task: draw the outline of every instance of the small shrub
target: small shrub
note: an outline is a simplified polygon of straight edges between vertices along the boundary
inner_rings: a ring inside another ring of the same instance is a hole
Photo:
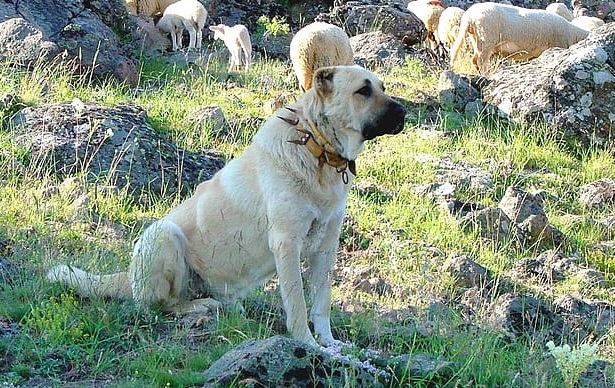
[[[290,33],[290,27],[285,18],[281,17],[274,16],[272,19],[267,16],[263,15],[258,18],[257,23],[257,31],[256,36],[261,37],[268,33],[269,34],[275,36],[286,34]]]
[[[546,345],[552,355],[555,359],[556,365],[563,377],[567,388],[573,387],[578,381],[581,375],[586,371],[588,366],[592,364],[597,358],[595,354],[599,346],[595,345],[583,344],[578,349],[573,349],[567,344],[557,346],[550,340]]]

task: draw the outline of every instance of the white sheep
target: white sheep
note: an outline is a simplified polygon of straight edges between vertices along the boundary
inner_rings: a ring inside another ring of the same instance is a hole
[[[415,1],[410,1],[407,6],[407,9],[415,15],[422,21],[426,29],[427,33],[426,39],[432,49],[435,49],[440,41],[440,37],[438,37],[438,30],[439,20],[444,9],[445,9],[440,1],[441,0],[419,0]]]
[[[230,63],[228,70],[229,72],[235,68],[239,70],[241,68],[242,60],[242,49],[245,59],[245,70],[247,71],[251,63],[252,48],[250,36],[248,29],[243,25],[239,24],[231,27],[222,24],[215,26],[209,26],[209,29],[214,32],[214,40],[221,39],[225,44],[231,54]]]
[[[297,32],[292,39],[290,45],[290,57],[301,88],[305,91],[311,88],[313,74],[319,67],[342,65],[352,65],[354,62],[354,53],[348,35],[341,28],[331,24],[323,22],[314,22],[304,27]]]
[[[188,31],[190,39],[188,49],[196,48],[200,50],[202,42],[202,33],[207,17],[207,11],[203,5],[197,0],[181,0],[168,6],[164,11],[162,16],[157,25],[161,30],[170,33],[173,47],[173,52],[182,48],[182,35],[184,28]]]
[[[605,24],[603,20],[597,17],[587,16],[578,16],[573,18],[571,22],[572,24],[585,30],[590,31]]]
[[[561,16],[567,20],[567,21],[571,21],[574,17],[572,11],[563,3],[550,3],[545,9],[546,11],[554,13]]]
[[[168,6],[178,1],[179,0],[124,0],[126,7],[127,11],[132,14],[143,14],[148,16],[152,16],[158,13],[162,13]]]
[[[514,6],[488,2],[473,4],[464,14],[461,20],[459,32],[451,50],[450,63],[452,68],[467,34],[473,47],[474,55],[472,61],[482,75],[487,73],[487,66],[492,55],[518,60],[535,58],[548,48],[553,47],[567,48],[588,36],[588,31],[573,25],[560,16],[544,10],[527,9]]]
[[[464,11],[462,8],[456,7],[447,7],[441,14],[439,20],[437,30],[437,36],[440,42],[446,49],[450,49],[454,42],[459,30],[460,21]]]

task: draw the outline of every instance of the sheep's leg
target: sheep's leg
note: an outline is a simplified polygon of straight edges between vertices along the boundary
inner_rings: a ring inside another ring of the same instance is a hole
[[[202,46],[202,28],[198,28],[196,32],[196,48],[200,50]]]
[[[246,47],[246,43],[242,44],[242,48],[245,58],[245,71],[249,71],[248,70],[251,64],[251,48]]]
[[[176,46],[176,50],[181,50],[183,46],[182,41],[183,30],[179,29],[176,33],[175,41]]]
[[[190,26],[190,28],[188,28],[188,30],[190,38],[189,43],[188,50],[193,49],[195,48],[196,40],[196,31],[194,27]]]

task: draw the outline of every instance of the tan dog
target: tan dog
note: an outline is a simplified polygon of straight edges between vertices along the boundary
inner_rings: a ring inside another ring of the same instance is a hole
[[[357,66],[320,68],[314,75],[314,86],[289,107],[281,109],[262,126],[242,155],[231,161],[210,180],[200,184],[193,195],[164,217],[147,228],[136,245],[128,271],[109,275],[93,275],[65,265],[52,268],[47,275],[49,280],[65,282],[83,295],[102,295],[134,299],[139,306],[160,303],[165,310],[176,312],[199,311],[218,308],[219,303],[212,299],[189,299],[194,284],[224,304],[234,303],[268,280],[277,272],[288,330],[293,338],[316,346],[315,338],[310,331],[303,287],[301,261],[305,258],[310,267],[308,282],[312,298],[310,316],[318,342],[324,345],[335,343],[330,326],[331,291],[331,272],[336,258],[339,237],[354,170],[354,162],[363,149],[365,141],[381,135],[399,133],[403,128],[406,109],[384,93],[381,81],[372,73]]]

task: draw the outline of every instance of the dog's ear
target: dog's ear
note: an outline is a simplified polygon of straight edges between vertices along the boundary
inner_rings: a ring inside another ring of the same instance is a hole
[[[325,67],[323,68],[319,68],[315,73],[313,79],[313,86],[316,90],[318,94],[322,96],[326,96],[330,94],[333,90],[333,81],[334,75],[336,71],[334,67]]]
[[[222,28],[218,26],[209,26],[209,29],[212,31],[217,32],[215,31],[219,32],[222,32]]]

